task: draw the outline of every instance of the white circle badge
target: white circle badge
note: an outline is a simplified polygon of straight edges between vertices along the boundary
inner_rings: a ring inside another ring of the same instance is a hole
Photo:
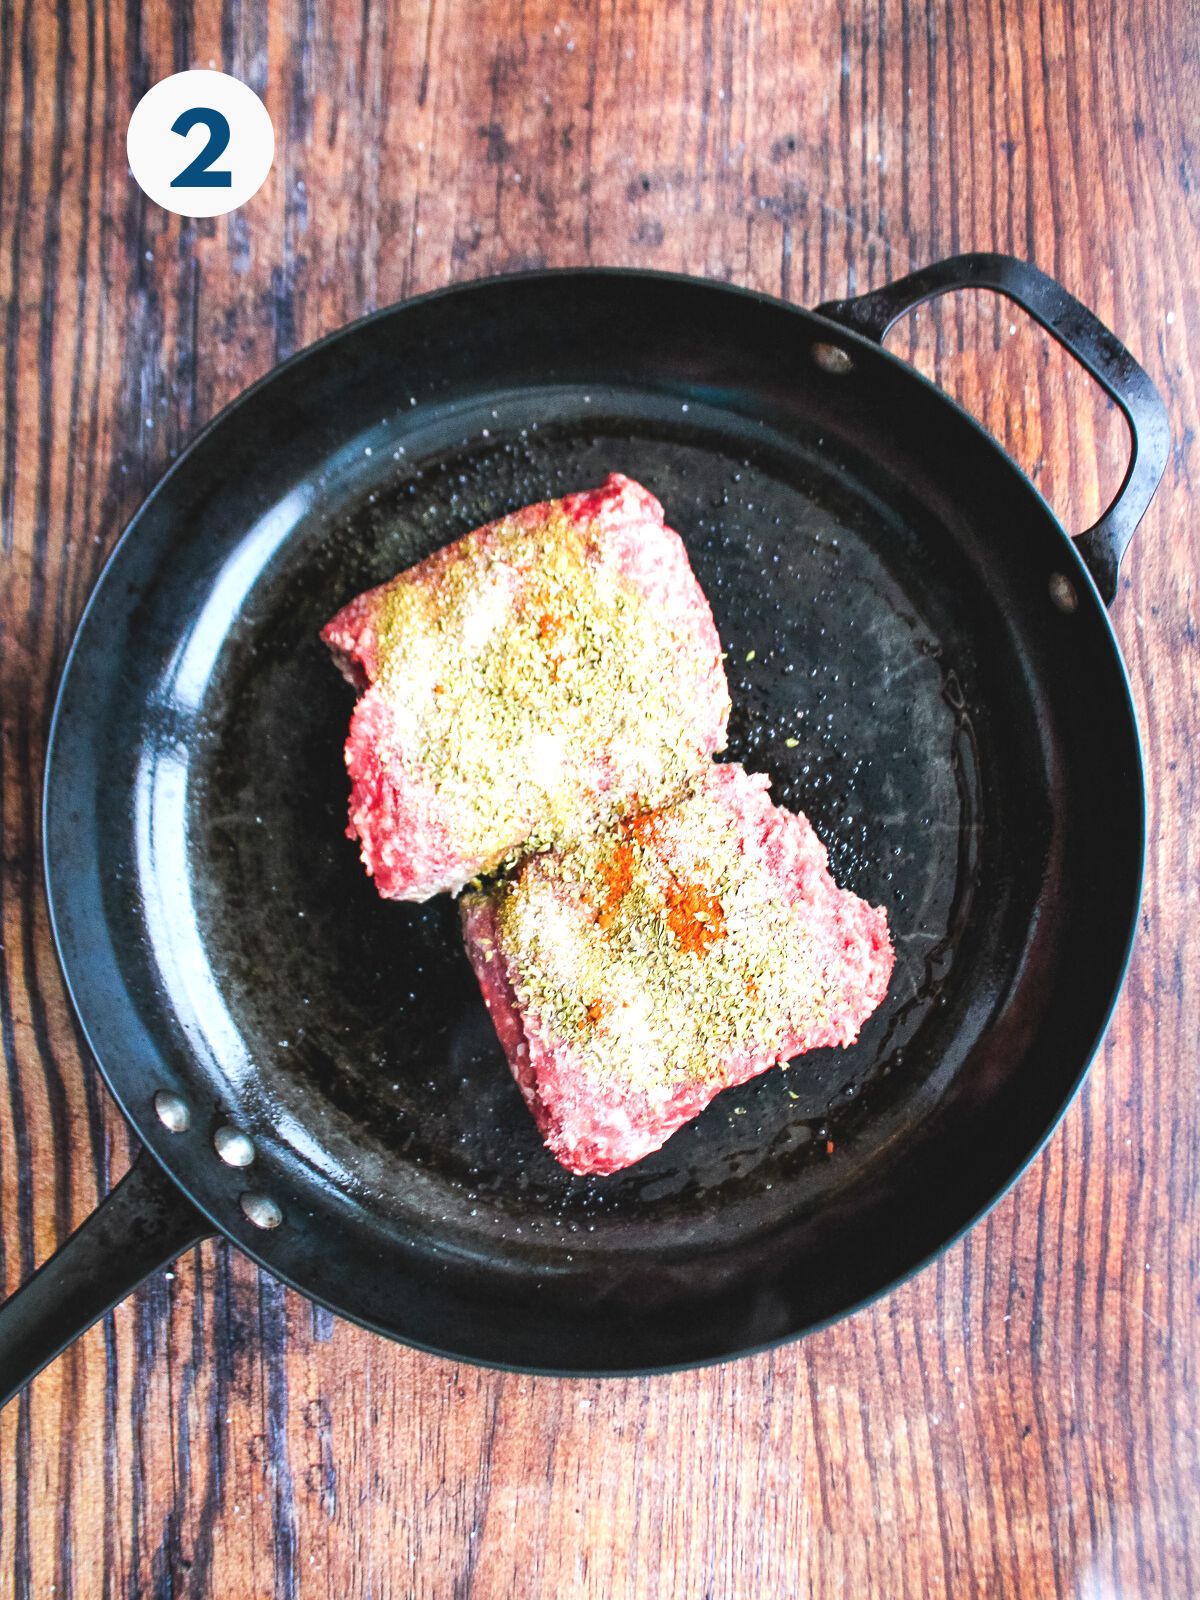
[[[248,85],[225,73],[209,70],[189,70],[172,75],[155,84],[139,101],[130,119],[127,136],[127,158],[137,183],[154,202],[171,212],[193,218],[221,215],[240,207],[256,193],[268,175],[274,156],[274,134],[270,116],[263,102]]]

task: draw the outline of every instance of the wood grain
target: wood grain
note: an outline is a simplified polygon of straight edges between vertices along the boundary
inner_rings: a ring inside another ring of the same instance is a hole
[[[1151,839],[1143,930],[1125,994],[1089,1084],[1047,1150],[986,1222],[918,1278],[868,1311],[797,1346],[718,1370],[636,1382],[565,1382],[486,1373],[409,1353],[331,1319],[219,1246],[205,1245],[116,1310],[0,1417],[0,1593],[24,1596],[603,1597],[1190,1596],[1200,1592],[1200,1100],[1195,1091],[1200,1021],[1197,831],[1188,828],[1200,761],[1196,588],[1200,540],[1192,504],[1200,324],[1197,172],[1200,30],[1191,0],[790,4],[785,0],[399,0],[225,0],[222,6],[0,0],[0,279],[2,342],[0,681],[3,859],[0,881],[0,1284],[11,1291],[128,1165],[131,1142],[82,1051],[54,963],[41,891],[37,799],[52,688],[89,587],[123,524],[181,446],[224,403],[289,352],[368,309],[447,281],[543,263],[637,263],[710,274],[812,304],[961,248],[998,248],[1036,259],[1128,340],[1169,399],[1175,446],[1161,493],[1136,540],[1115,618],[1142,719],[1151,788]],[[907,324],[894,341],[976,411],[1038,477],[1069,525],[1082,528],[1123,472],[1123,425],[1017,315],[962,297]],[[181,221],[145,201],[126,173],[124,128],[139,93],[170,71],[214,64],[262,92],[278,131],[274,174],[242,212],[210,222]]]

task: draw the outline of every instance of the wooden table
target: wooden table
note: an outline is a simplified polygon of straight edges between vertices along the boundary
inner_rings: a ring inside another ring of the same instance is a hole
[[[216,410],[285,355],[363,312],[446,281],[543,264],[631,263],[718,276],[809,304],[969,246],[1032,257],[1093,306],[1143,360],[1169,401],[1175,446],[1159,496],[1133,547],[1115,616],[1141,715],[1150,778],[1151,836],[1142,938],[1105,1048],[1060,1133],[986,1222],[915,1280],[859,1316],[791,1348],[706,1372],[643,1381],[569,1382],[496,1375],[411,1353],[328,1317],[220,1245],[203,1245],[98,1326],[0,1418],[0,1592],[17,1596],[615,1597],[1183,1596],[1200,1594],[1200,1146],[1197,837],[1187,826],[1200,763],[1195,510],[1200,39],[1195,7],[1169,0],[871,6],[779,0],[409,1],[229,0],[222,6],[14,1],[2,9],[0,208],[4,426],[0,446],[3,827],[0,1139],[0,1282],[11,1291],[128,1165],[132,1143],[80,1045],[50,948],[41,884],[37,800],[51,695],[77,617],[108,548],[172,457]],[[909,324],[897,342],[998,432],[1074,529],[1089,521],[1124,470],[1123,426],[1078,373],[1008,307],[960,300]],[[278,132],[273,176],[243,211],[213,222],[182,222],[145,200],[126,173],[124,129],[137,96],[172,70],[222,66],[263,93]]]

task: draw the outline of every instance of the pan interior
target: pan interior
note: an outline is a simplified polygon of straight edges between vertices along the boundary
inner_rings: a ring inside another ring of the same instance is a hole
[[[1023,697],[1020,682],[986,683],[973,636],[946,609],[945,594],[979,581],[940,551],[938,585],[924,584],[936,529],[890,485],[886,504],[870,466],[818,434],[780,438],[705,404],[569,390],[484,397],[427,427],[387,424],[343,449],[303,489],[263,510],[217,573],[163,679],[159,703],[169,734],[143,747],[133,845],[151,956],[193,1051],[209,1065],[215,1105],[350,1198],[363,1199],[411,1245],[425,1239],[478,1260],[502,1251],[567,1265],[609,1251],[688,1252],[708,1238],[728,1242],[829,1204],[917,1128],[990,1020],[1019,955],[1029,910],[1011,869],[988,857],[989,822],[1010,793],[981,706]],[[509,1074],[460,944],[456,906],[445,896],[420,907],[380,901],[344,835],[347,782],[340,752],[353,699],[316,636],[344,600],[480,523],[519,505],[597,483],[612,469],[635,476],[661,498],[710,600],[726,651],[733,706],[727,758],[771,775],[775,801],[807,812],[828,847],[836,880],[888,910],[898,956],[890,992],[853,1049],[816,1051],[725,1095],[656,1154],[614,1178],[575,1179],[547,1155]],[[1020,805],[1035,815],[1044,804],[1045,778],[1033,763],[1022,779]],[[989,916],[971,917],[983,891]]]

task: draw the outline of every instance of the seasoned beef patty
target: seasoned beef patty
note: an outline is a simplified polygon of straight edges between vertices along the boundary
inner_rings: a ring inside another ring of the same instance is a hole
[[[716,627],[678,535],[665,525],[660,503],[638,483],[613,473],[601,488],[531,506],[476,530],[386,583],[349,601],[321,633],[360,695],[344,752],[351,780],[349,834],[358,839],[364,864],[384,897],[423,900],[494,869],[516,852],[560,842],[610,821],[633,792],[652,805],[668,799],[724,745],[729,698]]]
[[[656,809],[632,809],[613,826],[567,847],[529,856],[511,878],[463,896],[462,917],[467,949],[511,1068],[552,1154],[573,1173],[612,1173],[652,1153],[721,1091],[815,1046],[849,1045],[885,994],[894,962],[885,913],[834,884],[824,847],[805,817],[772,805],[767,778],[732,764],[712,764],[680,802]]]

